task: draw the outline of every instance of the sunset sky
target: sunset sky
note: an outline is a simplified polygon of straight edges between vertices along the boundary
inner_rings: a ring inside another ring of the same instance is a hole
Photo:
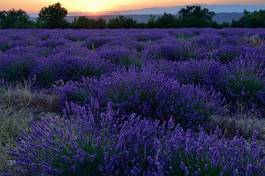
[[[5,10],[13,8],[26,10],[28,12],[37,12],[43,7],[54,3],[59,2],[71,12],[83,12],[100,13],[106,11],[116,11],[134,9],[146,8],[153,7],[161,7],[177,5],[198,4],[253,4],[251,5],[258,4],[265,4],[264,0],[200,0],[202,1],[194,0],[0,0],[0,9]]]

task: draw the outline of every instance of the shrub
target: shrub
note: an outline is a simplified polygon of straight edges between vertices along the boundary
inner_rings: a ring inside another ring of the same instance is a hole
[[[213,89],[219,90],[219,88],[223,81],[224,77],[226,73],[226,66],[222,64],[217,61],[205,59],[201,60],[197,60],[177,62],[162,60],[149,60],[145,62],[143,69],[147,69],[152,70],[152,72],[160,73],[172,78],[177,79],[180,83],[184,84],[188,84],[202,86],[207,88],[210,89],[215,88]]]
[[[138,22],[133,19],[129,17],[123,16],[119,16],[117,17],[109,20],[109,21],[107,25],[110,28],[136,28],[137,24],[137,23]]]
[[[95,109],[79,107],[71,104],[67,110],[68,114],[67,119],[55,118],[46,118],[34,123],[29,133],[21,136],[17,146],[12,155],[16,161],[16,171],[21,175],[74,175],[78,176],[93,175],[133,175],[133,172],[140,172],[143,174],[153,171],[155,162],[150,160],[156,151],[156,146],[152,145],[155,140],[154,136],[158,133],[158,123],[151,123],[147,121],[141,120],[132,115],[127,121],[122,124],[119,123],[118,114],[109,108],[104,114],[92,113]]]
[[[143,52],[143,57],[147,59],[162,59],[175,61],[179,61],[195,59],[199,59],[206,58],[206,52],[205,52],[201,49],[195,46],[193,46],[189,43],[185,42],[160,42],[162,43],[156,42],[158,43],[148,46]]]
[[[141,120],[134,115],[123,117],[124,121],[120,121],[120,115],[109,107],[107,111],[102,113],[97,112],[97,106],[81,107],[70,104],[66,110],[65,118],[44,118],[33,123],[30,131],[21,135],[18,141],[17,146],[11,153],[14,160],[17,174],[22,175],[74,175],[78,176],[91,175],[190,175],[243,175],[253,175],[261,176],[265,174],[264,161],[265,148],[255,142],[249,142],[237,136],[232,139],[225,139],[217,132],[210,135],[201,130],[197,133],[190,131],[185,131],[181,128],[173,125],[172,121],[162,124],[148,120]]]
[[[231,63],[228,67],[228,71],[225,77],[223,87],[223,91],[226,96],[228,101],[232,101],[234,106],[240,107],[245,109],[263,111],[264,113],[264,98],[265,92],[264,71],[264,63],[258,62],[254,60],[253,61],[243,60],[238,60]]]
[[[193,41],[194,42],[199,46],[204,46],[210,51],[211,51],[219,47],[221,42],[223,39],[219,34],[218,36],[215,32],[212,34],[210,33],[202,34],[196,37]]]
[[[125,113],[136,113],[151,118],[166,120],[172,117],[179,123],[180,123],[184,126],[194,126],[208,120],[213,114],[218,113],[221,109],[221,103],[222,101],[218,94],[198,87],[187,85],[181,85],[176,81],[172,79],[169,79],[162,75],[153,73],[149,71],[137,72],[131,69],[127,72],[120,72],[114,73],[110,76],[104,76],[98,81],[94,79],[84,79],[80,84],[73,82],[68,84],[58,89],[62,102],[71,101],[70,96],[75,92],[81,90],[79,89],[86,90],[87,97],[83,97],[82,99],[85,104],[93,97],[99,100],[102,106],[106,106],[108,102],[112,102],[114,107]]]
[[[4,52],[12,47],[12,43],[9,39],[5,37],[1,37],[0,40],[0,51],[3,52]]]
[[[38,46],[41,47],[45,47],[52,48],[52,49],[57,47],[60,46],[65,46],[67,44],[67,40],[63,38],[49,38],[49,39],[39,42]]]
[[[202,60],[198,61],[194,60],[196,61],[187,61],[178,63],[178,65],[175,69],[175,78],[177,78],[181,83],[188,84],[202,85],[207,87],[209,88],[213,87],[218,89],[220,82],[222,82],[225,72],[225,67],[220,63],[215,61],[209,60]]]
[[[184,132],[178,129],[173,136],[168,139],[169,143],[165,145],[170,147],[165,149],[168,153],[167,155],[169,159],[167,165],[167,175],[193,175],[191,176],[200,175],[252,175],[250,176],[258,175],[262,175],[265,173],[265,169],[263,164],[264,160],[264,148],[260,146],[255,142],[249,142],[244,139],[237,136],[231,139],[226,139],[219,136],[221,135],[217,132],[211,135],[207,134],[203,130],[198,133],[189,132],[191,131]]]
[[[110,44],[111,39],[109,38],[104,37],[100,36],[93,36],[95,37],[91,37],[87,39],[84,43],[85,47],[89,49],[90,50],[94,50],[104,45],[108,45],[109,42]]]
[[[162,39],[168,35],[164,33],[158,33],[158,32],[154,30],[153,32],[151,31],[146,32],[144,31],[138,33],[132,34],[135,38],[136,38],[137,42],[144,42],[153,41],[157,41],[161,39]]]
[[[35,63],[34,59],[33,59],[28,56],[20,57],[19,55],[15,55],[7,54],[9,55],[4,55],[0,56],[0,60],[1,64],[0,69],[0,77],[8,81],[20,81],[28,79],[30,75],[32,69],[35,64]]]
[[[86,58],[75,56],[58,55],[51,57],[40,59],[36,66],[32,72],[32,75],[36,75],[37,81],[37,85],[40,86],[48,87],[52,85],[55,81],[64,80],[62,81],[78,80],[82,78],[83,77],[95,77],[99,78],[102,74],[111,72],[114,69],[112,65],[107,62],[105,62],[102,60],[95,58],[92,57]]]
[[[214,51],[213,52],[211,56],[213,58],[218,60],[223,63],[228,63],[238,58],[243,52],[244,51],[243,48],[236,46],[228,45],[224,45],[226,46],[221,46],[221,47]]]
[[[88,36],[87,35],[80,32],[81,33],[76,33],[68,32],[70,33],[65,33],[67,34],[63,37],[73,42],[77,42],[84,41],[86,40]]]
[[[101,18],[97,19],[92,19],[88,18],[85,16],[80,16],[82,17],[75,18],[74,22],[72,24],[74,28],[106,28],[106,22],[105,20]]]
[[[117,65],[122,66],[126,68],[129,68],[130,66],[141,67],[141,61],[138,57],[135,52],[125,47],[118,46],[114,47],[116,46],[104,45],[106,46],[103,46],[97,50],[99,57]]]

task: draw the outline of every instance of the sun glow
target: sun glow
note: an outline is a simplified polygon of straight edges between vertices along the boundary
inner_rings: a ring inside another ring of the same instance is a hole
[[[111,7],[106,7],[106,6],[103,2],[99,1],[93,1],[95,2],[91,2],[88,6],[88,10],[93,13],[96,13],[104,11],[108,8],[109,8]]]
[[[64,2],[65,6],[69,8],[70,11],[83,11],[93,13],[98,13],[100,12],[112,10],[112,9],[116,7],[114,7],[113,3],[109,3],[112,1],[99,1],[101,0],[95,1],[89,1],[79,0],[74,3],[66,2]]]

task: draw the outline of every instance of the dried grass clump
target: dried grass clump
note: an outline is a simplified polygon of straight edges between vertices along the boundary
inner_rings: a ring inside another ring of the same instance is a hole
[[[230,116],[229,117],[217,116],[213,118],[212,125],[220,127],[224,132],[224,136],[230,137],[234,136],[237,134],[241,135],[246,138],[251,138],[254,134],[257,139],[261,140],[265,140],[265,119],[253,117],[255,115],[245,114],[244,115]]]
[[[52,112],[57,110],[58,108],[58,97],[55,95],[47,93],[45,93],[41,91],[36,92],[32,90],[30,86],[24,85],[25,86],[20,85],[16,85],[16,86],[11,88],[9,87],[4,91],[0,94],[0,103],[5,105],[8,106],[19,108],[31,108],[35,110],[35,111],[39,111]]]

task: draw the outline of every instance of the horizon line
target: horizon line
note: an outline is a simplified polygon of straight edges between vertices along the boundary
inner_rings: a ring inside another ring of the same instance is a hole
[[[103,15],[117,15],[117,13],[122,12],[127,12],[127,13],[131,11],[144,10],[150,10],[158,8],[167,8],[182,7],[195,5],[200,6],[253,6],[257,7],[259,6],[263,6],[264,9],[265,7],[265,3],[263,4],[256,4],[240,3],[236,3],[230,4],[226,3],[222,4],[218,3],[207,4],[207,3],[202,4],[198,3],[194,3],[196,4],[185,4],[179,5],[163,6],[154,6],[148,7],[127,9],[123,10],[124,9],[118,10],[110,10],[99,12],[80,11],[68,11],[68,15],[70,13],[83,13],[89,15],[96,15],[94,16]],[[39,12],[40,11],[25,11],[30,14],[35,14]],[[220,13],[233,13],[233,11],[229,12],[223,11],[225,12],[217,12]],[[21,8],[16,8],[19,9],[24,10]],[[5,9],[1,9],[0,7],[0,10],[4,10]],[[259,8],[262,9],[262,8],[263,7]],[[10,8],[9,10],[11,10]],[[238,12],[237,10],[236,12]]]

